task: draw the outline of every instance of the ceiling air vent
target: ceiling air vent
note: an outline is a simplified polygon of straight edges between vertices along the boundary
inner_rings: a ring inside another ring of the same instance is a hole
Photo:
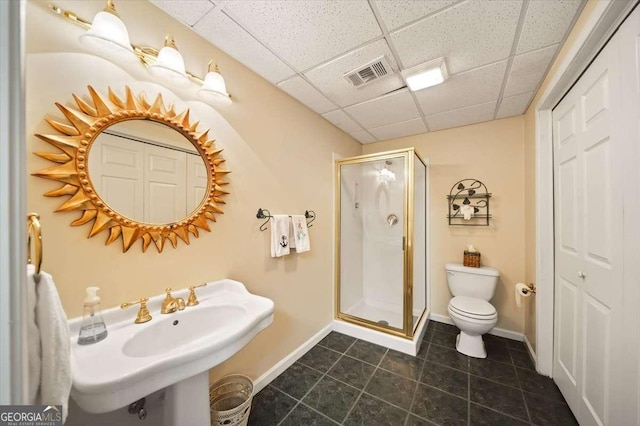
[[[380,78],[393,73],[394,72],[384,56],[380,56],[374,60],[347,73],[343,74],[343,76],[349,83],[355,87],[362,87]]]

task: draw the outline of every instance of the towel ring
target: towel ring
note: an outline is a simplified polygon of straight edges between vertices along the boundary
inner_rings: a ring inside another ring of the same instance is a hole
[[[28,234],[27,247],[28,251],[27,256],[27,260],[28,264],[32,264],[31,249],[31,244],[32,238],[35,242],[35,254],[34,252],[35,277],[37,282],[40,277],[41,266],[43,257],[42,252],[42,240],[41,227],[38,213],[31,213],[27,215],[28,223],[27,230]]]

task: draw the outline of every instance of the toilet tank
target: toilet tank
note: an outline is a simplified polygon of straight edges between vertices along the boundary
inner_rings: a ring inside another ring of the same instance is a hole
[[[499,276],[499,271],[495,268],[484,266],[479,268],[471,267],[466,267],[461,264],[450,263],[445,265],[448,285],[453,296],[464,296],[477,298],[488,301],[494,296]]]

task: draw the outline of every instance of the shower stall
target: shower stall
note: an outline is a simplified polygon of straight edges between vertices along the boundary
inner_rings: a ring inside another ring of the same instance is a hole
[[[335,281],[336,315],[339,325],[341,321],[378,333],[375,343],[380,343],[380,332],[411,340],[423,330],[427,318],[428,278],[427,227],[428,197],[427,164],[414,150],[410,148],[338,160],[336,164],[336,274]]]

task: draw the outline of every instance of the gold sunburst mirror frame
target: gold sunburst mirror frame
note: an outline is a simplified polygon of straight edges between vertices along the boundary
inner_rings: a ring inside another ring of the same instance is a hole
[[[135,95],[127,85],[124,101],[109,87],[108,98],[104,96],[88,85],[91,103],[73,94],[77,108],[71,108],[56,102],[57,106],[69,123],[45,119],[60,134],[35,134],[39,138],[58,149],[62,153],[34,152],[34,154],[58,165],[33,173],[35,176],[60,182],[64,186],[43,194],[48,197],[71,196],[55,212],[83,211],[81,217],[72,222],[71,226],[80,226],[93,221],[88,239],[106,230],[109,234],[105,245],[111,244],[122,237],[123,252],[127,252],[138,239],[142,239],[143,253],[153,242],[158,252],[162,252],[167,239],[175,249],[179,239],[189,245],[189,233],[198,238],[200,229],[210,231],[208,220],[216,221],[215,215],[224,213],[219,204],[226,204],[222,197],[229,194],[221,187],[230,183],[223,178],[231,171],[222,169],[220,164],[226,161],[219,156],[222,150],[215,147],[215,140],[208,138],[209,129],[200,133],[197,129],[199,122],[190,123],[189,108],[177,114],[172,103],[167,108],[160,93],[152,104],[146,100],[144,93]],[[180,221],[164,224],[153,224],[140,222],[120,214],[109,206],[96,191],[89,176],[88,161],[92,144],[104,129],[117,123],[130,120],[150,120],[169,126],[187,138],[199,152],[207,168],[207,190],[206,195],[196,210]]]

